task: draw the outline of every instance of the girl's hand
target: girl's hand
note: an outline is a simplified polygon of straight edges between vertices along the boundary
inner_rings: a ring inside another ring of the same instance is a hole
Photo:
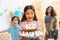
[[[23,27],[22,26],[21,31],[27,30]]]
[[[0,32],[1,33],[6,32],[6,30],[4,30]]]

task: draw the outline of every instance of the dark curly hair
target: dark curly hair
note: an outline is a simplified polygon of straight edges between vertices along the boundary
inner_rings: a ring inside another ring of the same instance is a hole
[[[56,13],[53,7],[52,6],[48,6],[45,13],[47,17],[48,13],[48,11],[46,11],[50,8],[48,7],[51,7],[51,16],[56,16]]]

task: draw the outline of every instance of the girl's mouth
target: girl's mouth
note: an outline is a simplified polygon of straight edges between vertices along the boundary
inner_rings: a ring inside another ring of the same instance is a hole
[[[31,18],[33,17],[29,18],[29,19],[33,19]]]

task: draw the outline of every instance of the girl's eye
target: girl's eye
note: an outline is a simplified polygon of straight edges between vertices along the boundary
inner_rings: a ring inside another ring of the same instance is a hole
[[[16,19],[15,21],[17,21]]]
[[[26,13],[26,15],[33,15],[35,13]]]
[[[29,13],[25,13],[28,15],[29,15]]]

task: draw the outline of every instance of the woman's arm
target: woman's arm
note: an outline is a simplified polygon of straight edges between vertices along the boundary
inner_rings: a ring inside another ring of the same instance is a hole
[[[45,25],[46,33],[48,33],[47,28],[48,22],[47,24],[48,20],[47,22],[48,19],[46,15],[44,19],[45,21],[44,20]]]
[[[53,28],[53,24],[55,21],[54,17],[53,19],[52,17],[50,25],[50,30],[53,31],[54,29]]]
[[[50,30],[53,31],[54,30],[53,27],[53,23],[51,21],[50,26]]]
[[[47,29],[47,27],[48,23],[45,23],[46,34],[49,35],[49,33]]]
[[[47,32],[47,27],[48,23],[45,23],[45,28]]]

